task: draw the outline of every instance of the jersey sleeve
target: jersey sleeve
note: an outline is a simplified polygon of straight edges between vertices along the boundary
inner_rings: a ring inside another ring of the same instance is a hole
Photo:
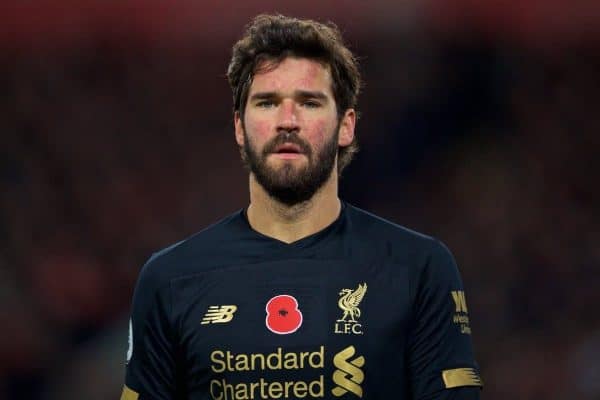
[[[434,241],[426,262],[416,275],[414,282],[412,329],[408,339],[407,354],[407,365],[409,370],[412,393],[415,400],[422,399],[479,399],[479,391],[482,386],[478,367],[474,359],[466,298],[456,263],[450,251],[439,241]]]
[[[120,400],[170,400],[175,398],[176,386],[175,338],[170,318],[172,313],[169,282],[162,282],[157,270],[158,265],[154,265],[151,258],[141,271],[134,293],[129,331],[129,341],[124,388]]]

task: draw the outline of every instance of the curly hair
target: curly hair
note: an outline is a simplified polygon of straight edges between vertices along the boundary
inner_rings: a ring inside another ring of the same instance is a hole
[[[288,56],[306,58],[317,61],[328,67],[332,77],[332,89],[339,121],[348,109],[355,108],[361,85],[361,80],[357,60],[344,43],[339,29],[331,21],[325,24],[311,20],[302,20],[281,15],[269,15],[263,14],[256,16],[247,27],[244,35],[233,47],[232,57],[228,67],[227,77],[233,93],[233,110],[243,118],[244,111],[253,77],[264,61],[269,61],[269,67],[275,67]],[[358,149],[356,135],[351,144],[338,149],[338,175],[349,164]]]

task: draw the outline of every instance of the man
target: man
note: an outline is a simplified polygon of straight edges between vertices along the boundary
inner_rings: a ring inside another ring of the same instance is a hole
[[[234,46],[228,76],[234,95],[235,137],[249,171],[250,205],[201,232],[154,255],[143,268],[134,294],[125,389],[121,399],[208,399],[221,400],[254,399],[478,399],[481,384],[472,351],[466,303],[460,277],[451,254],[439,241],[393,224],[338,200],[338,176],[356,151],[355,126],[357,116],[355,107],[361,81],[355,60],[334,26],[279,16],[262,15],[253,20],[242,39]]]

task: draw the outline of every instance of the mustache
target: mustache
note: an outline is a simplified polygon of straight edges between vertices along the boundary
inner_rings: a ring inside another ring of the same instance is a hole
[[[263,150],[263,154],[266,155],[274,152],[277,147],[286,143],[296,144],[301,150],[303,154],[311,155],[311,149],[308,143],[300,138],[295,132],[286,132],[279,134],[274,138],[266,144]]]

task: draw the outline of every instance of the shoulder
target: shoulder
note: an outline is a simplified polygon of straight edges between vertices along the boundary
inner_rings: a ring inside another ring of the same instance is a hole
[[[426,257],[436,254],[451,254],[445,244],[436,238],[413,230],[354,206],[348,205],[348,216],[352,231],[357,240],[378,248],[383,246],[390,255],[408,255]]]
[[[352,254],[362,259],[382,259],[397,267],[389,271],[407,271],[410,298],[414,301],[418,290],[432,290],[443,294],[449,290],[456,290],[462,286],[457,265],[452,254],[446,245],[436,238],[407,228],[355,207],[349,205],[348,218],[352,240]]]
[[[153,253],[141,269],[138,280],[138,285],[155,288],[165,285],[173,279],[183,275],[200,271],[212,257],[221,253],[220,249],[229,242],[236,242],[240,229],[241,211],[234,213],[185,239]]]

